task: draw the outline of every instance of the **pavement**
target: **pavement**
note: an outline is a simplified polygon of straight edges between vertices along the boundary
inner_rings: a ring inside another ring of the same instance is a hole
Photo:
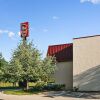
[[[27,95],[11,95],[3,94],[3,92],[0,92],[0,100],[100,100],[100,93],[84,93],[76,92],[78,93],[72,92],[68,92],[64,91],[54,92],[53,91],[51,92],[39,94]]]

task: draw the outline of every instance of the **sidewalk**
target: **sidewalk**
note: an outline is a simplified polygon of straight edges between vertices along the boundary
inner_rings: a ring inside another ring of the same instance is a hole
[[[84,98],[80,98],[72,97],[71,94],[66,93],[64,92],[54,93],[54,92],[46,94],[42,94],[36,95],[37,94],[31,95],[7,95],[0,92],[0,100],[100,100],[100,99],[94,98],[88,98],[89,99],[82,97]],[[80,96],[84,96],[84,92],[83,94],[80,94]],[[89,94],[90,97],[93,95],[91,94]]]

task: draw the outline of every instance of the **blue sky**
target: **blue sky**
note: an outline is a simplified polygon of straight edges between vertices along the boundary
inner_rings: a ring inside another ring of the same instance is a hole
[[[37,47],[43,54],[44,57],[47,51],[48,45],[59,44],[68,43],[72,42],[72,38],[90,35],[96,35],[100,34],[100,0],[0,0],[0,53],[1,51],[6,60],[10,60],[11,54],[13,50],[17,47],[17,45],[21,39],[18,33],[20,30],[20,23],[23,22],[28,21],[30,24],[30,35],[28,39],[31,40],[33,40],[33,42]]]

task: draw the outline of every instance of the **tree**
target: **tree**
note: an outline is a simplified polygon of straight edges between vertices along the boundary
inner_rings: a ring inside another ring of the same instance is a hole
[[[45,82],[46,82],[50,81],[53,77],[54,73],[56,69],[56,61],[55,57],[48,56],[44,58],[42,62],[42,66],[40,67],[42,67],[40,73],[41,73],[40,76],[41,80]]]
[[[0,53],[0,70],[3,66],[7,65],[8,62],[6,61],[2,55],[2,53]]]
[[[0,52],[0,76],[2,72],[2,70],[1,72],[2,62],[2,54]]]
[[[40,65],[40,60],[41,62],[40,58],[40,54],[38,50],[33,46],[32,42],[30,43],[27,42],[27,41],[23,41],[19,44],[18,48],[14,51],[13,56],[11,62],[11,66],[13,66],[15,70],[14,70],[16,74],[14,75],[18,76],[15,78],[19,79],[16,81],[21,81],[26,83],[26,87],[28,90],[29,86],[28,88],[28,82],[33,79],[35,78],[39,78],[38,77],[36,70]]]
[[[10,82],[13,83],[13,86],[16,86],[16,82],[18,82],[20,80],[21,76],[22,68],[21,64],[20,64],[18,59],[14,58],[12,59],[11,60],[8,67],[7,66],[4,72],[5,78],[5,79]]]
[[[0,52],[0,80],[1,82],[2,72],[2,64],[3,66],[2,58],[2,54]]]
[[[2,53],[0,53],[0,81],[5,81],[4,72],[6,69],[8,65],[8,63],[4,58],[2,55]]]
[[[38,49],[34,46],[32,42],[28,43],[29,42],[24,40],[22,41],[21,41],[17,48],[14,51],[10,62],[10,66],[8,70],[10,77],[11,75],[11,79],[13,82],[17,82],[20,81],[25,83],[26,84],[25,86],[27,90],[29,89],[28,82],[34,80],[39,80],[48,81],[48,78],[49,80],[51,74],[54,72],[55,68],[55,64],[52,61],[54,60],[50,57],[48,57],[43,60],[41,58],[41,54]]]

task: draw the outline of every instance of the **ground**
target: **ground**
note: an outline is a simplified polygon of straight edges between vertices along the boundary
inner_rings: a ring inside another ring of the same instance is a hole
[[[100,100],[100,93],[98,92],[97,94],[96,92],[92,93],[77,93],[73,92],[75,93],[71,92],[67,92],[63,91],[55,92],[51,91],[53,92],[39,94],[37,95],[38,94],[30,95],[10,95],[2,94],[4,93],[0,92],[0,100],[96,100],[94,99],[99,100]]]

